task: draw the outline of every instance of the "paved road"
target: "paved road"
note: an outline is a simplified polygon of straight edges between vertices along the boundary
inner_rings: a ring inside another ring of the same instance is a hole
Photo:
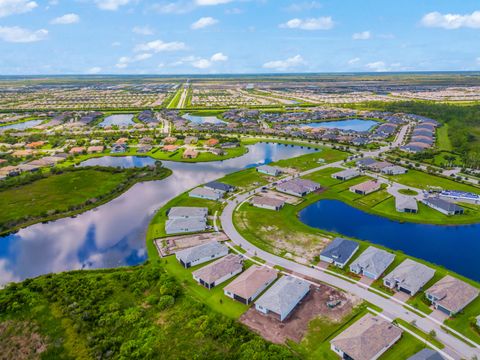
[[[250,243],[238,232],[233,224],[233,214],[238,205],[246,201],[255,193],[261,191],[261,187],[249,192],[240,194],[228,200],[223,212],[220,217],[220,221],[224,232],[234,243],[240,246],[252,255],[262,258],[270,264],[280,266],[287,270],[294,272],[302,276],[309,277],[336,287],[353,294],[383,309],[384,314],[392,318],[401,318],[408,322],[415,321],[418,328],[428,333],[433,329],[436,333],[438,339],[446,346],[445,352],[455,359],[480,357],[480,347],[471,347],[443,330],[439,321],[429,316],[422,317],[405,308],[403,303],[400,300],[392,298],[386,298],[368,290],[365,286],[358,283],[356,284],[338,277],[330,274],[319,268],[314,268],[274,255],[259,248]],[[303,172],[301,176],[329,167],[337,167],[341,166],[342,162],[336,162]]]

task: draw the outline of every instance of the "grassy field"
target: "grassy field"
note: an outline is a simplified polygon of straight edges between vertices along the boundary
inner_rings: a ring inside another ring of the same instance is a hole
[[[98,197],[109,193],[116,189],[120,183],[127,181],[127,175],[124,173],[112,173],[90,169],[80,170],[81,171],[68,172],[58,175],[53,175],[26,185],[6,190],[1,192],[0,201],[0,223],[4,224],[14,220],[25,218],[44,216],[48,216],[54,210],[61,212],[68,211],[72,207],[85,203],[88,199],[94,199]]]
[[[437,136],[436,141],[436,145],[439,150],[446,151],[452,151],[452,145],[450,139],[448,135],[448,124],[443,124],[442,126],[437,129],[436,136]]]
[[[419,340],[409,333],[403,332],[401,339],[382,355],[378,360],[390,360],[407,359],[412,356],[426,347],[424,343]]]

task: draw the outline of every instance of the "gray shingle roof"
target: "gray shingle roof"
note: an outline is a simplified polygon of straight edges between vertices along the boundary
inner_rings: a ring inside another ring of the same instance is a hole
[[[359,246],[355,241],[349,240],[342,238],[336,238],[321,252],[321,256],[327,257],[332,259],[336,262],[340,263],[344,263],[350,258],[352,254]]]
[[[428,198],[424,200],[425,203],[429,203],[436,207],[443,209],[446,211],[450,212],[454,212],[463,210],[463,208],[455,204],[445,200],[438,198],[437,198],[431,197],[433,198]]]
[[[208,208],[198,207],[173,207],[168,211],[168,216],[170,219],[175,218],[206,218],[208,214]]]
[[[410,259],[406,259],[392,271],[392,272],[385,276],[385,280],[398,280],[399,286],[405,286],[409,288],[414,289],[420,288],[426,283],[434,276],[435,270],[430,268],[423,264],[417,262]]]
[[[384,272],[389,265],[394,261],[395,255],[388,252],[387,251],[370,246],[356,259],[352,263],[350,266],[352,268],[357,266],[361,267],[365,271],[379,275]]]
[[[184,263],[188,263],[214,255],[227,251],[228,253],[228,248],[225,246],[217,242],[212,242],[200,245],[180,251],[176,253],[177,258],[181,259]]]
[[[433,350],[426,348],[408,358],[407,360],[444,360],[444,357],[443,357],[437,352]]]

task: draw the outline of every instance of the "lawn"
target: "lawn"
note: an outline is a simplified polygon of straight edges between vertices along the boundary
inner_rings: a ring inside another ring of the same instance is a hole
[[[378,360],[390,360],[407,359],[413,355],[420,351],[426,347],[424,343],[419,340],[409,333],[403,332],[401,339],[382,355]]]
[[[480,297],[478,297],[458,314],[450,318],[445,321],[445,325],[446,325],[456,330],[471,339],[480,344],[480,330],[475,324],[475,319],[480,313]],[[477,283],[476,287],[480,287]]]
[[[109,194],[113,191],[122,183],[127,181],[128,176],[125,172],[114,173],[91,169],[87,169],[62,173],[59,175],[52,175],[29,184],[5,190],[1,192],[0,201],[0,224],[4,224],[22,219],[29,219],[39,217],[46,217],[56,212],[64,212],[72,210],[73,207],[84,204],[87,200],[94,199]]]
[[[439,150],[446,151],[452,151],[453,148],[448,134],[448,123],[446,123],[437,129],[436,135],[437,137],[436,142],[436,146],[437,146]]]

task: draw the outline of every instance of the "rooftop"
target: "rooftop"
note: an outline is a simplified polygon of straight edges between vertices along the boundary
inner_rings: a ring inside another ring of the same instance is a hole
[[[176,253],[177,258],[181,259],[186,263],[192,262],[203,258],[212,256],[222,252],[228,251],[228,248],[220,243],[215,241],[200,245],[180,251]]]
[[[404,285],[410,288],[419,288],[422,286],[432,278],[436,270],[430,268],[423,264],[417,262],[410,259],[406,259],[392,271],[392,272],[385,276],[385,279],[393,279],[398,282],[399,282],[402,287]]]
[[[359,257],[352,262],[351,267],[360,266],[362,269],[375,274],[380,274],[384,272],[387,267],[391,264],[395,257],[395,255],[388,252],[384,250],[369,246]]]
[[[432,295],[440,300],[435,301],[441,306],[455,313],[461,310],[475,298],[479,293],[479,289],[470,285],[465,282],[451,276],[447,275],[436,283],[425,292]]]
[[[249,299],[251,297],[266,283],[273,280],[277,277],[277,272],[270,268],[253,265],[224,288],[224,290],[240,296],[245,299]]]
[[[198,207],[172,207],[168,212],[168,217],[171,218],[191,218],[196,217],[203,218],[207,217],[208,213],[208,208]]]
[[[323,256],[334,259],[336,262],[343,263],[349,259],[352,254],[359,246],[355,241],[349,240],[342,238],[335,238],[330,244],[326,246],[324,250],[321,252],[321,256]]]
[[[243,257],[239,255],[230,254],[216,261],[193,272],[194,276],[203,280],[208,283],[212,283],[231,273],[242,269],[243,265]]]

